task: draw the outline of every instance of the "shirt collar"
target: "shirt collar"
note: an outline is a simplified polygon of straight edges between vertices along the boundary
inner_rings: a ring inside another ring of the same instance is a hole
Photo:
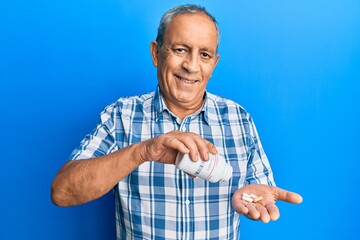
[[[158,85],[154,95],[154,101],[155,115],[155,119],[157,122],[164,111],[169,111],[163,101],[160,90],[159,86]]]
[[[157,122],[165,110],[168,114],[173,115],[166,105],[161,94],[161,92],[159,87],[158,85],[154,95],[154,103],[155,111],[156,117],[155,115],[155,119]],[[207,124],[209,124],[208,115],[208,110],[207,112],[208,106],[208,95],[209,95],[206,90],[205,93],[205,97],[203,105],[200,110],[193,114],[194,115],[202,114],[203,118]]]

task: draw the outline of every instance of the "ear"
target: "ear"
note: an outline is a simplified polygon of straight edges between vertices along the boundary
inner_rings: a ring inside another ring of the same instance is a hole
[[[220,55],[218,54],[216,54],[215,59],[216,57],[214,67],[214,70],[220,58]]]
[[[158,67],[158,57],[159,53],[158,44],[156,41],[152,41],[150,47],[150,51],[152,59],[153,65],[156,67]]]
[[[215,59],[214,58],[215,62],[212,69],[210,77],[212,77],[212,73],[214,70],[220,58],[220,55],[216,54]]]

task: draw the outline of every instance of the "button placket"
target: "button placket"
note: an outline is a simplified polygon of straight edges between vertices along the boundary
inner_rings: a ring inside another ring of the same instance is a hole
[[[183,132],[187,132],[190,124],[191,118],[190,117],[186,117],[183,122],[182,126],[182,130]]]

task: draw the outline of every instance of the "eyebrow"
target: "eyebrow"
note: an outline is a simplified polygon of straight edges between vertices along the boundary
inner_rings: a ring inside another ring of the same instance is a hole
[[[214,55],[216,52],[216,50],[212,50],[207,48],[201,48],[200,50],[213,53]]]
[[[168,46],[172,47],[177,46],[177,45],[185,47],[189,49],[193,49],[188,45],[183,43],[173,43]],[[216,54],[216,50],[214,50],[204,47],[205,48],[200,48],[200,51],[203,51],[210,52],[214,54]]]

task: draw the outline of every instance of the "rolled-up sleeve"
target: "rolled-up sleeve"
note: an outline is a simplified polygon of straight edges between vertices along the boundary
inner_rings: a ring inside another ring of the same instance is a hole
[[[270,164],[262,146],[257,130],[253,121],[250,118],[251,125],[250,132],[251,138],[251,142],[249,150],[248,159],[247,169],[246,182],[248,184],[265,184],[271,186],[275,186],[275,183],[272,170]]]
[[[93,158],[101,156],[112,152],[117,148],[114,129],[115,127],[116,112],[114,104],[108,106],[101,112],[100,117],[100,121],[92,132],[86,135],[77,148],[73,150],[69,157],[69,160],[75,160]]]

